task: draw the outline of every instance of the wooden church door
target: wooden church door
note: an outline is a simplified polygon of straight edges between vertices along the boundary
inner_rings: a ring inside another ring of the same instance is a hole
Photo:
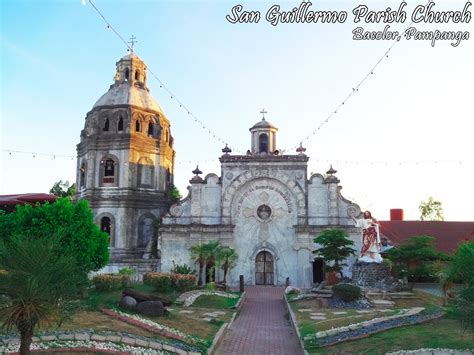
[[[273,257],[270,252],[263,251],[258,253],[256,257],[256,275],[255,277],[257,285],[274,285]]]

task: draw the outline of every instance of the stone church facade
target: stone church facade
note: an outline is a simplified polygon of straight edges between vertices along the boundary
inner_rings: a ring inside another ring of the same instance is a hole
[[[176,263],[194,265],[188,249],[193,245],[215,240],[235,249],[239,256],[236,266],[230,271],[229,284],[236,285],[239,281],[239,275],[243,275],[246,284],[283,285],[288,280],[291,285],[308,288],[315,282],[321,282],[324,260],[315,259],[312,252],[316,247],[312,240],[324,229],[336,227],[345,228],[359,250],[360,246],[360,230],[354,228],[350,213],[360,214],[360,207],[341,196],[341,187],[332,167],[325,175],[315,174],[308,178],[307,164],[309,157],[305,155],[305,149],[300,147],[295,155],[280,155],[276,145],[277,128],[264,118],[251,128],[251,148],[246,155],[232,155],[230,149],[225,147],[221,158],[221,175],[209,174],[202,178],[198,168],[194,171],[195,175],[190,181],[189,193],[187,197],[172,206],[164,218],[160,229],[161,271],[170,271]],[[348,261],[349,265],[356,261],[354,257]],[[344,271],[350,277],[350,267]]]
[[[85,126],[81,133],[80,142],[77,146],[77,178],[78,198],[88,200],[93,210],[95,221],[110,237],[110,264],[107,271],[114,271],[125,266],[133,266],[141,272],[159,268],[158,261],[149,258],[150,245],[154,232],[154,221],[160,218],[169,209],[170,203],[167,193],[173,182],[173,172],[175,155],[169,121],[159,105],[150,94],[147,85],[147,69],[145,63],[133,53],[125,56],[116,63],[116,71],[114,82],[109,89],[94,105],[85,118]]]
[[[263,118],[250,129],[251,146],[246,155],[234,155],[227,146],[222,150],[220,175],[209,173],[203,179],[198,168],[190,181],[188,196],[172,205],[168,193],[173,181],[175,154],[169,121],[160,106],[148,92],[146,64],[131,52],[117,62],[114,82],[86,115],[84,128],[77,149],[77,198],[88,200],[93,210],[95,222],[110,238],[110,264],[102,272],[114,272],[125,266],[136,268],[139,275],[151,270],[169,271],[177,264],[194,265],[189,250],[192,245],[215,240],[234,248],[239,256],[236,266],[229,271],[229,284],[238,285],[239,275],[243,275],[247,284],[283,285],[288,280],[290,284],[306,288],[322,279],[324,260],[314,258],[314,238],[324,229],[330,227],[345,228],[360,250],[360,231],[353,226],[350,214],[360,214],[360,207],[341,196],[341,187],[332,167],[325,175],[317,174],[308,177],[307,165],[309,158],[301,146],[294,155],[280,154],[277,148],[277,128]],[[153,238],[157,234],[158,259],[152,257]],[[155,222],[161,219],[158,233]],[[350,267],[344,271],[350,275]],[[349,260],[350,265],[356,258]]]

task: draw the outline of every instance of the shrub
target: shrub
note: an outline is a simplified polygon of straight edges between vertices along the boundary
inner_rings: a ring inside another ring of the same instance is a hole
[[[126,288],[129,280],[129,276],[125,275],[117,274],[99,274],[94,277],[93,280],[96,290],[101,291],[107,291],[118,290]]]
[[[125,268],[121,268],[118,273],[121,275],[124,275],[129,277],[129,278],[135,274],[136,270],[132,268],[126,267]]]
[[[177,290],[180,291],[185,291],[191,289],[197,282],[197,278],[195,275],[183,274],[175,274],[174,280],[173,280]]]
[[[175,274],[171,273],[149,272],[144,275],[143,280],[144,283],[155,288],[155,290],[162,292],[169,292],[173,290],[181,291],[185,291],[193,287],[196,283],[197,279],[195,275]]]
[[[181,264],[183,265],[177,264],[176,264],[171,272],[177,274],[181,274],[190,275],[195,273],[195,271],[191,269],[191,267],[186,264]]]
[[[332,291],[333,289],[334,296],[347,302],[353,301],[361,297],[361,291],[360,287],[354,285],[348,284],[338,284],[333,286]]]

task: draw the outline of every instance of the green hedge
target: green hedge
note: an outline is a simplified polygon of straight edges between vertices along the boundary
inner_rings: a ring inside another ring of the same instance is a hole
[[[157,291],[164,292],[168,292],[174,290],[181,291],[185,291],[190,289],[196,284],[197,280],[196,275],[191,275],[168,273],[149,272],[144,275],[143,280],[144,283],[155,288]]]
[[[338,284],[333,286],[332,291],[333,289],[334,296],[344,301],[348,302],[356,300],[361,297],[361,288],[357,286],[349,284]]]
[[[102,291],[106,291],[119,290],[127,287],[129,280],[129,276],[125,275],[117,274],[100,274],[93,277],[93,282],[97,290]]]

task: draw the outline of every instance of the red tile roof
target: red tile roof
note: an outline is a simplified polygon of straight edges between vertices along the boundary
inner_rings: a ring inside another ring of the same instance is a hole
[[[436,246],[439,251],[447,253],[453,253],[461,242],[470,240],[474,240],[474,222],[460,222],[438,221],[397,221],[379,221],[381,229],[381,234],[387,238],[389,243],[396,246],[401,244],[408,238],[412,236],[426,235],[434,237]]]
[[[56,196],[51,194],[37,193],[29,193],[27,194],[0,195],[0,205],[15,205],[34,204],[37,202],[52,202],[56,201]]]

